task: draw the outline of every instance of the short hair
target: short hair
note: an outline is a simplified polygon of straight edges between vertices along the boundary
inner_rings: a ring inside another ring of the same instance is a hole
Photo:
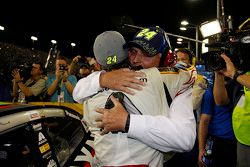
[[[57,60],[64,60],[68,65],[69,63],[69,59],[68,58],[64,56],[58,55],[56,59]]]
[[[39,61],[38,62],[34,62],[34,64],[39,64],[40,66],[40,70],[43,71],[42,74],[46,75],[47,72],[45,66],[43,62]]]
[[[191,50],[187,48],[176,48],[178,49],[174,52],[177,54],[179,52],[185,53],[189,56],[189,60],[190,64],[192,64],[193,58],[194,56],[195,58],[195,56],[192,50]]]

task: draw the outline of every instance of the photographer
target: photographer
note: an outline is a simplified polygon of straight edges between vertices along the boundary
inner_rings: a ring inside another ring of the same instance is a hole
[[[80,59],[81,59],[83,58],[79,55],[78,55],[76,56],[75,56],[69,66],[69,71],[68,69],[69,74],[74,75],[78,74],[77,73],[77,69],[78,67],[77,63],[78,64]]]
[[[91,67],[88,62],[86,58],[79,55],[75,56],[77,57],[74,57],[69,67],[69,72],[71,75],[75,75],[77,77],[77,81],[81,79],[82,78],[86,77],[90,74],[92,70]]]
[[[250,119],[250,94],[249,90],[250,86],[250,75],[241,71],[237,70],[235,66],[232,62],[230,58],[224,54],[221,54],[221,56],[224,60],[226,64],[226,68],[219,70],[215,72],[215,79],[213,92],[216,105],[234,104],[234,108],[232,120],[233,124],[233,128],[237,141],[238,141],[237,146],[237,166],[241,167],[242,166],[250,166],[250,123],[249,125]],[[225,76],[231,78],[235,82],[233,88],[229,91],[225,88],[224,79]]]
[[[56,67],[55,74],[52,74],[48,75],[48,79],[46,83],[47,89],[48,87],[48,92],[47,92],[51,102],[74,102],[73,98],[72,97],[72,93],[77,81],[76,77],[73,75],[69,75],[68,71],[68,67],[67,58],[62,56],[58,56],[56,60]]]
[[[44,95],[43,97],[45,90],[46,92],[45,81],[45,76],[44,74],[45,70],[43,64],[39,62],[40,63],[34,63],[30,72],[30,78],[25,81],[23,76],[21,75],[28,75],[29,73],[29,71],[27,70],[23,70],[28,74],[20,74],[23,69],[20,69],[16,68],[12,71],[13,81],[12,79],[13,85],[13,93],[12,91],[13,100],[21,103],[26,103],[30,101],[43,101]]]

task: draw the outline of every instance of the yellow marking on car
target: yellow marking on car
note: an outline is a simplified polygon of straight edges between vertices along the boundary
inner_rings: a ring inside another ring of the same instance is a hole
[[[178,74],[180,72],[168,71],[161,71],[160,74]]]
[[[39,149],[41,153],[42,154],[50,149],[50,147],[48,143],[45,143],[45,144],[39,147]]]

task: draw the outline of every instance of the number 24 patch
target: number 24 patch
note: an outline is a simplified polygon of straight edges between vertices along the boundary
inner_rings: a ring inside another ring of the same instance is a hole
[[[112,56],[107,57],[107,64],[113,64],[117,62],[117,56],[116,55],[112,55]]]

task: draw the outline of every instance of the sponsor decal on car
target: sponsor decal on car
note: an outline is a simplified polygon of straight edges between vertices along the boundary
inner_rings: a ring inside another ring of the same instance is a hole
[[[69,111],[65,111],[65,114],[68,115],[68,116],[78,120],[80,120],[80,117],[78,116],[68,112]]]
[[[48,163],[47,167],[57,167],[57,165],[55,161],[56,160],[51,159]]]
[[[42,126],[41,123],[37,123],[39,124],[33,124],[32,127],[34,131],[38,131],[42,130]]]
[[[29,111],[31,112],[27,112],[26,115],[28,115],[30,121],[36,120],[41,118],[39,112],[37,111]]]
[[[50,147],[48,143],[45,144],[39,147],[39,149],[41,153],[42,154],[47,151],[50,150]]]
[[[39,143],[38,144],[40,145],[46,142],[47,140],[41,131],[40,133],[39,131],[38,135]]]

